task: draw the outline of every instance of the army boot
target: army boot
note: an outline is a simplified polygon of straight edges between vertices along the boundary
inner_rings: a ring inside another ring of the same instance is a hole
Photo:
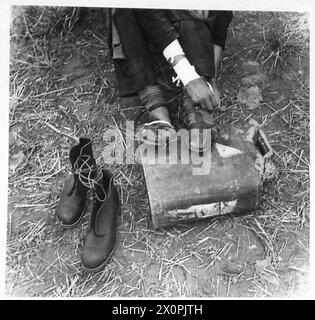
[[[87,138],[80,138],[79,143],[71,148],[69,153],[69,157],[72,167],[72,174],[65,184],[63,191],[56,209],[56,215],[64,227],[73,227],[78,223],[84,212],[86,204],[87,193],[91,184],[91,179],[95,178],[97,173],[96,164],[92,150],[92,141]]]
[[[113,175],[107,170],[101,170],[101,177],[94,183],[93,192],[94,196],[93,203],[93,208],[89,228],[85,238],[81,256],[82,265],[87,271],[94,272],[100,270],[109,260],[113,252],[115,247],[117,227],[116,226],[116,221],[117,217],[120,212],[120,205],[118,192],[113,183]]]

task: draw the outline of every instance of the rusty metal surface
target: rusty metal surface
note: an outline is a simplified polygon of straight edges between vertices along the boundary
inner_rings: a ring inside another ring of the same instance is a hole
[[[195,175],[193,170],[196,166],[192,163],[188,164],[153,164],[143,163],[143,165],[151,209],[152,220],[154,228],[169,226],[180,222],[204,218],[234,212],[243,212],[255,209],[259,205],[261,189],[261,173],[255,166],[258,157],[262,157],[252,141],[246,141],[245,136],[246,132],[232,127],[226,127],[220,131],[216,141],[242,151],[227,158],[221,156],[215,144],[204,156],[209,162],[211,156],[211,169],[209,173],[200,175]]]

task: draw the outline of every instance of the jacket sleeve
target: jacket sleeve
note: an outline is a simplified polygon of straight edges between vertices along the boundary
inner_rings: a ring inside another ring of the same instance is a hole
[[[175,29],[169,18],[167,10],[153,9],[135,9],[136,14],[138,22],[141,28],[146,35],[158,51],[161,52],[172,42],[180,36]]]
[[[213,31],[213,39],[214,43],[222,47],[223,51],[225,49],[225,45],[226,41],[228,27],[232,20],[233,15],[232,11],[218,11],[217,14],[216,18],[214,22]]]

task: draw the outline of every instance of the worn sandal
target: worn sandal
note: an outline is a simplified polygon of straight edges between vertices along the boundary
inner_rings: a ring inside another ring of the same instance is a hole
[[[174,136],[176,132],[174,128],[168,121],[160,120],[155,120],[150,122],[139,126],[136,131],[136,139],[139,141],[145,142],[145,143],[153,145],[165,145],[167,142],[167,140],[171,140]]]

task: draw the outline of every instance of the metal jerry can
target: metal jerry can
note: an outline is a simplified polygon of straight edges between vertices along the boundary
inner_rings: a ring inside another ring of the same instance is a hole
[[[251,120],[240,126],[224,125],[220,127],[210,150],[206,150],[202,160],[211,162],[210,169],[203,174],[196,172],[196,166],[192,163],[179,163],[175,164],[163,163],[155,163],[148,161],[142,162],[150,204],[153,227],[157,228],[170,226],[185,222],[203,219],[215,216],[236,213],[245,213],[257,209],[259,205],[262,191],[262,186],[266,172],[272,153],[272,149],[264,133],[256,121]]]

